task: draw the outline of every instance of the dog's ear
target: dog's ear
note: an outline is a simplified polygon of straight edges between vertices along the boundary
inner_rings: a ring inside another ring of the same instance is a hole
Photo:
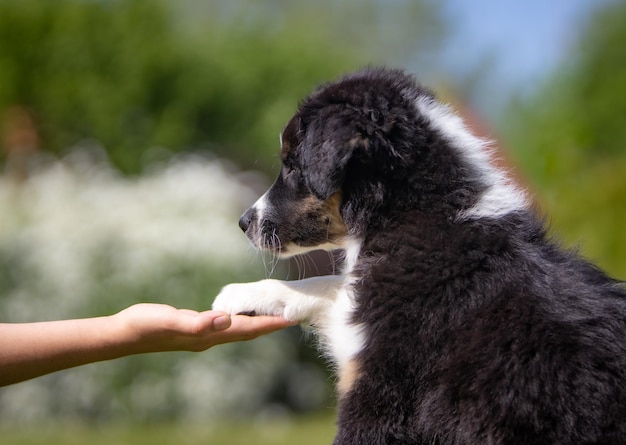
[[[341,188],[343,183],[348,162],[366,141],[356,134],[350,134],[345,130],[352,127],[339,122],[327,122],[323,125],[315,122],[307,128],[301,151],[301,167],[306,184],[311,191],[320,199],[325,200]]]

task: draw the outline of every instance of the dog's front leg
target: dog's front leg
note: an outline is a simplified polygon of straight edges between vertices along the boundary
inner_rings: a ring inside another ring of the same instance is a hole
[[[213,309],[233,314],[278,315],[292,321],[316,323],[325,315],[343,284],[344,278],[340,276],[331,275],[292,281],[286,281],[267,279],[255,282],[230,284],[224,287],[213,303]]]

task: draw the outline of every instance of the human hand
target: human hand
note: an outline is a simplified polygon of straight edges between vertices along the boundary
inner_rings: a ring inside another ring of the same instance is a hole
[[[177,309],[166,304],[141,303],[129,307],[111,317],[118,327],[129,349],[128,353],[138,353],[182,350],[195,351],[202,351],[219,344],[238,341],[249,340],[296,324],[279,317],[262,316],[254,317],[239,315],[231,316],[225,313],[217,311],[206,311],[202,312],[186,309]]]
[[[230,316],[222,312],[212,311],[199,312],[185,309],[176,309],[166,304],[135,304],[114,315],[101,317],[29,323],[0,323],[0,386],[7,385],[71,367],[104,360],[108,360],[141,353],[178,350],[201,351],[222,343],[251,339],[295,324],[279,317],[262,317]]]

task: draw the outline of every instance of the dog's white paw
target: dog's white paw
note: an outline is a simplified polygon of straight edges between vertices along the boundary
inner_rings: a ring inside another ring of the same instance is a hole
[[[284,281],[268,279],[250,283],[242,283],[230,284],[224,287],[213,303],[213,309],[231,314],[266,315],[281,316],[288,320],[296,322],[314,322],[324,317],[336,290],[341,281],[335,277],[327,278],[316,277],[311,279],[296,281]]]
[[[238,314],[255,315],[269,315],[282,316],[286,318],[285,302],[275,296],[270,295],[271,290],[267,288],[273,287],[263,281],[250,283],[238,283],[230,284],[224,287],[215,299],[212,306],[213,310],[221,311],[234,315]],[[297,321],[296,319],[288,318],[293,321]]]

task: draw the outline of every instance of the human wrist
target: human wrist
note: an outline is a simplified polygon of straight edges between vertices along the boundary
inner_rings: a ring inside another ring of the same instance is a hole
[[[110,345],[115,354],[120,357],[146,352],[146,343],[143,337],[131,320],[130,321],[123,311],[104,317],[107,328],[105,331],[109,334]]]

